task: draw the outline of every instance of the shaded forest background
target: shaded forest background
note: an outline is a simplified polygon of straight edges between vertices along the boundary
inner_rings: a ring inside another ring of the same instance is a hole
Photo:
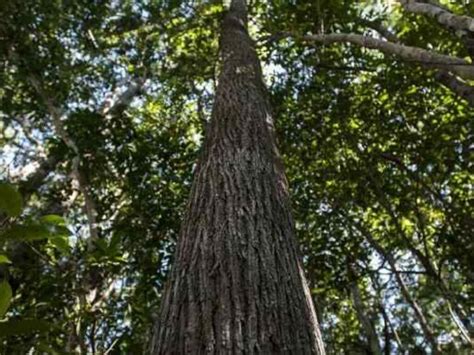
[[[209,118],[219,68],[218,35],[224,5],[218,1],[164,1],[39,0],[33,1],[3,1],[0,5],[0,279],[0,353],[8,354],[33,352],[144,353],[169,269],[192,178],[192,173]],[[474,3],[466,1],[370,1],[315,0],[311,1],[249,1],[251,36],[255,38],[276,118],[276,128],[289,179],[298,238],[328,353],[426,353],[437,347],[446,353],[468,353],[474,329],[473,296],[474,267],[473,172],[474,40]],[[420,12],[417,3],[436,7],[436,14]],[[363,35],[330,37],[333,33]],[[386,50],[386,43],[393,43],[396,50]]]

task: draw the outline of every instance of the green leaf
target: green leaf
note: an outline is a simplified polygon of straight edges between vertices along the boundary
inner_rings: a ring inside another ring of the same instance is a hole
[[[20,335],[28,334],[36,332],[47,332],[52,329],[52,324],[48,322],[42,320],[34,319],[26,319],[22,320],[11,320],[0,322],[0,337],[4,337]]]
[[[11,262],[7,256],[3,255],[0,254],[0,264],[11,264]]]
[[[0,240],[4,239],[28,241],[33,240],[39,240],[51,237],[51,233],[47,227],[43,225],[14,225],[5,231],[4,233],[0,234]]]
[[[46,224],[61,226],[65,226],[66,225],[66,221],[65,220],[62,216],[56,215],[50,214],[52,215],[46,215],[42,217],[41,217],[40,221]]]
[[[3,280],[0,284],[0,320],[5,315],[11,302],[12,294],[12,290],[10,284],[5,280]],[[0,333],[1,335],[1,330]]]
[[[62,237],[66,238],[70,236],[71,234],[70,230],[67,227],[63,226],[50,226],[50,231],[51,237]]]
[[[18,191],[13,185],[5,183],[0,183],[0,210],[5,212],[8,216],[13,217],[20,215],[22,210],[22,199],[21,195]]]
[[[102,239],[98,239],[96,240],[95,241],[95,245],[105,254],[107,254],[107,248],[108,246],[106,241]]]
[[[52,245],[62,253],[65,254],[69,254],[70,250],[69,239],[68,241],[67,237],[54,237],[49,240],[49,241],[51,245]]]
[[[62,225],[47,223],[30,223],[23,225],[15,225],[6,230],[4,233],[0,234],[0,240],[4,239],[9,240],[17,240],[28,241],[46,239],[64,237],[69,237],[71,233],[68,228]]]
[[[60,353],[48,345],[47,345],[43,343],[40,343],[36,345],[37,349],[41,351],[41,353],[46,354],[55,355]]]

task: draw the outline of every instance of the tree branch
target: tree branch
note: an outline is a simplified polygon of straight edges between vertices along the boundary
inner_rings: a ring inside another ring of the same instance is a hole
[[[361,20],[362,24],[364,24],[368,27],[374,30],[384,37],[387,40],[398,44],[401,42],[400,41],[397,36],[393,33],[387,28],[379,21],[375,21]]]
[[[457,78],[446,70],[438,70],[435,74],[435,78],[443,85],[448,88],[453,92],[460,97],[464,99],[468,102],[470,106],[474,107],[474,87]],[[364,21],[365,24],[379,33],[388,40],[395,43],[400,43],[398,37],[378,22]]]
[[[399,2],[406,11],[417,14],[425,15],[431,17],[435,19],[441,24],[456,30],[462,30],[467,31],[474,32],[474,18],[467,16],[456,15],[439,6],[435,5],[435,2],[422,3],[412,0],[398,0]]]
[[[354,229],[360,233],[360,234],[378,254],[387,260],[394,274],[396,281],[405,300],[411,307],[418,321],[427,340],[431,345],[434,354],[441,354],[436,336],[428,322],[420,306],[415,298],[414,298],[405,282],[401,276],[397,271],[396,261],[394,256],[391,251],[384,248],[379,243],[365,227],[361,223],[356,221],[348,215],[340,212],[339,213],[345,220],[349,228]]]
[[[64,128],[63,122],[65,118],[65,114],[59,109],[52,99],[46,92],[41,83],[40,79],[32,74],[30,74],[27,79],[44,102],[50,115],[51,115],[56,133],[67,146],[73,151],[75,155],[72,161],[72,175],[76,182],[78,190],[81,192],[84,198],[85,206],[85,210],[88,221],[91,240],[90,241],[91,243],[98,238],[97,219],[97,211],[95,203],[88,189],[85,178],[80,170],[80,152],[75,142]]]
[[[39,167],[24,180],[20,182],[20,191],[24,200],[25,201],[29,200],[30,196],[41,186],[48,175],[54,170],[61,160],[58,156],[50,155],[39,162]],[[145,80],[143,77],[132,82],[128,88],[121,94],[109,101],[105,102],[100,112],[105,117],[109,117],[118,114],[129,105],[135,96],[139,94],[142,90]]]
[[[119,94],[113,94],[111,99],[105,100],[105,101],[100,111],[101,115],[107,117],[115,114],[119,112],[121,108],[127,107],[131,102],[142,90],[145,82],[145,78],[141,77],[132,81],[126,90]]]
[[[474,66],[469,62],[461,58],[446,55],[416,47],[408,46],[374,38],[357,34],[349,33],[337,33],[333,34],[313,35],[297,36],[293,36],[294,38],[309,42],[313,42],[326,44],[341,43],[350,43],[358,45],[362,47],[378,50],[386,54],[395,55],[406,61],[413,62],[440,69],[448,70],[466,79],[474,79]]]
[[[31,173],[26,180],[20,182],[19,184],[20,192],[24,200],[27,201],[32,194],[42,185],[44,181],[51,171],[55,169],[60,160],[57,156],[51,155],[40,161],[39,166],[35,172]]]
[[[48,112],[51,116],[53,120],[53,126],[56,133],[65,144],[73,151],[75,155],[72,161],[72,175],[77,185],[77,189],[81,192],[84,198],[86,216],[88,221],[90,234],[90,245],[98,238],[97,217],[97,210],[95,202],[88,189],[86,179],[80,169],[80,152],[75,142],[65,129],[63,123],[66,117],[64,113],[45,90],[40,78],[29,72],[27,79],[45,104]],[[105,117],[109,117],[120,112],[120,110],[127,107],[135,96],[140,93],[145,82],[145,76],[144,76],[132,82],[128,88],[121,94],[117,96],[109,102],[105,102],[100,112]],[[41,161],[39,168],[24,182],[20,186],[25,202],[34,191],[40,187],[47,176],[56,166],[60,161],[58,157],[50,156]],[[21,60],[12,47],[8,52],[9,57],[17,62]]]

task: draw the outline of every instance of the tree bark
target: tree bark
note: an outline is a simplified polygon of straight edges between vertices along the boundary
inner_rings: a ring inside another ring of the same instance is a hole
[[[196,169],[193,187],[178,242],[176,254],[170,277],[163,296],[160,316],[155,328],[151,346],[151,354],[325,354],[311,297],[304,275],[295,237],[287,184],[282,163],[276,146],[272,115],[261,73],[260,63],[246,28],[247,16],[245,2],[234,0],[223,21],[220,46],[222,67],[210,124],[207,130],[202,155]]]
[[[19,185],[19,189],[25,203],[28,201],[32,194],[36,192],[43,184],[46,178],[51,172],[55,170],[56,166],[60,163],[60,159],[56,155],[51,155],[39,161],[39,166],[36,171],[29,175],[26,180],[20,181]]]

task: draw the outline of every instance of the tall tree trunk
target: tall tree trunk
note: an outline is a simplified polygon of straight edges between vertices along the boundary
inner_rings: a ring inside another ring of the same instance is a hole
[[[295,238],[286,178],[276,146],[271,109],[269,105],[258,58],[246,28],[247,16],[245,0],[233,0],[229,11],[223,19],[220,47],[223,62],[210,125],[207,131],[202,155],[197,167],[186,216],[183,223],[169,282],[164,293],[160,317],[156,325],[151,347],[152,354],[281,354],[325,354],[310,294],[304,275]]]

